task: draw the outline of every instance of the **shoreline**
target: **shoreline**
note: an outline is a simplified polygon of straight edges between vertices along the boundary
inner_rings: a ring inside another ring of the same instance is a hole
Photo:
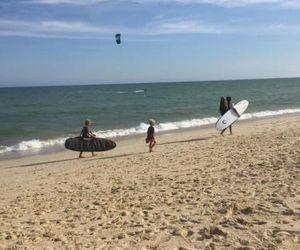
[[[17,152],[9,152],[1,154],[0,162],[10,160],[27,158],[39,156],[48,156],[58,154],[58,155],[71,151],[64,148],[64,145],[56,145],[39,149],[35,149]],[[217,135],[221,132],[215,130],[214,123],[210,124],[199,126],[186,128],[182,128],[164,131],[156,132],[157,137],[166,135],[171,134],[183,133],[191,131],[197,131],[201,130],[214,129]],[[300,116],[300,113],[294,113],[290,114],[284,114],[272,116],[260,117],[253,118],[249,119],[239,120],[232,125],[236,126],[238,124],[250,123],[262,120],[268,120],[279,119],[285,117],[289,117]],[[146,130],[144,134],[136,134],[125,136],[121,136],[112,138],[108,138],[118,143],[116,144],[122,143],[133,140],[140,139],[142,140],[146,135]],[[112,151],[118,150],[118,146],[117,144],[117,148]],[[74,150],[73,153],[78,154]],[[98,152],[100,153],[106,153],[105,152]]]

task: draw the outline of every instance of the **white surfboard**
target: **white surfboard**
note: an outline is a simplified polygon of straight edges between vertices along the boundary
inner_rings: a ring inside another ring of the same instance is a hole
[[[243,100],[234,105],[234,109],[232,108],[226,112],[223,116],[219,118],[215,125],[215,128],[220,131],[228,127],[234,123],[239,117],[238,114],[241,116],[245,111],[247,108],[249,104],[249,103],[247,100]]]

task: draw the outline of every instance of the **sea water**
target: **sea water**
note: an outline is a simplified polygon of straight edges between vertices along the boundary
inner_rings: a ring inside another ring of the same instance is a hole
[[[241,80],[229,81],[164,83],[95,85],[68,86],[0,88],[0,158],[8,154],[30,152],[52,148],[59,145],[63,148],[63,143],[67,137],[79,135],[85,119],[89,117],[93,122],[92,129],[98,136],[112,138],[145,133],[147,129],[147,120],[151,117],[157,120],[156,131],[165,131],[182,128],[196,127],[215,123],[219,115],[218,110],[221,96],[231,96],[234,103],[246,98],[250,103],[246,112],[240,119],[248,119],[300,112],[300,78],[288,79]]]

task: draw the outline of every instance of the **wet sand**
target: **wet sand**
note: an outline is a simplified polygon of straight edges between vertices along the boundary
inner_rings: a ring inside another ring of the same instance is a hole
[[[221,137],[213,128],[174,131],[157,136],[158,146],[150,154],[142,136],[121,141],[116,150],[100,153],[95,158],[85,153],[86,159],[77,159],[78,153],[69,151],[60,153],[0,161],[0,249],[182,249],[236,249],[240,250],[267,249],[300,250],[300,114],[238,123],[234,127],[234,135]]]

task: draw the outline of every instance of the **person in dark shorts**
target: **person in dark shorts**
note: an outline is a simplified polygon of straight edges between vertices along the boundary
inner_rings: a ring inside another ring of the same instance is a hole
[[[90,119],[86,119],[84,123],[84,127],[82,129],[80,136],[82,139],[84,143],[84,141],[93,140],[91,139],[96,138],[96,135],[91,132],[90,128],[92,124],[91,120]],[[82,154],[83,152],[81,151],[79,155],[79,158],[83,158]],[[93,153],[95,152],[92,152],[92,156],[97,156]]]
[[[149,152],[153,152],[153,148],[156,144],[156,142],[154,136],[155,131],[154,128],[155,120],[153,119],[149,119],[149,124],[150,126],[148,127],[147,134],[146,143],[149,143]]]

